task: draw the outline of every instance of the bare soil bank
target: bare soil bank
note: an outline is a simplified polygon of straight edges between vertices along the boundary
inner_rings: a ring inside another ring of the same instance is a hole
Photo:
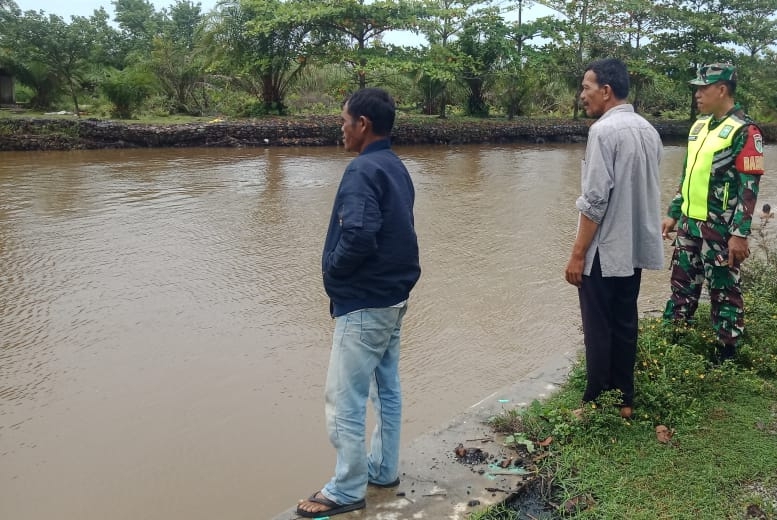
[[[177,147],[250,147],[273,146],[336,146],[341,140],[340,121],[337,116],[316,116],[312,117],[282,117],[234,121],[220,121],[179,124],[140,124],[84,118],[63,119],[43,118],[0,119],[0,151],[25,151],[120,148]],[[592,120],[533,119],[521,118],[510,121],[502,119],[474,120],[406,118],[398,117],[392,136],[393,143],[403,145],[426,144],[484,144],[522,142],[538,143],[551,142],[584,142]],[[687,137],[689,121],[655,121],[655,125],[665,141],[681,140]],[[767,125],[763,128],[766,141],[773,142],[777,136],[777,125]]]

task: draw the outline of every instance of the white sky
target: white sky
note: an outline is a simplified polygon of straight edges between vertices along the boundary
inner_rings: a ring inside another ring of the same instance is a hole
[[[57,0],[14,0],[23,11],[31,10],[38,11],[43,11],[47,14],[54,14],[62,17],[65,21],[69,21],[71,16],[91,16],[95,10],[103,6],[112,21],[114,14],[113,5],[110,0],[73,0],[69,1]],[[395,31],[385,35],[384,40],[388,43],[399,45],[411,45],[416,46],[426,42],[422,36],[417,36],[408,31]],[[528,21],[537,17],[550,15],[552,11],[538,4],[536,4],[524,12],[524,20]],[[206,13],[215,7],[217,0],[199,0],[202,12]],[[152,4],[159,10],[174,4],[176,0],[152,0]],[[504,5],[507,0],[500,0],[498,4]],[[506,20],[512,19],[511,13],[506,16]]]
[[[55,14],[60,16],[68,22],[71,15],[80,16],[91,16],[94,11],[102,6],[112,18],[114,13],[113,6],[110,0],[73,0],[69,1],[55,0],[14,0],[17,5],[24,11],[30,10],[43,11],[48,14]],[[152,0],[152,4],[159,10],[175,3],[175,0]],[[199,0],[203,13],[211,10],[216,4],[216,0]]]

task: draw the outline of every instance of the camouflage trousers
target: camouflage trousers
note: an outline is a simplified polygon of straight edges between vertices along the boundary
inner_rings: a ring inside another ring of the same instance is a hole
[[[706,278],[710,298],[712,323],[720,345],[736,347],[744,329],[744,304],[740,284],[740,267],[729,268],[727,262],[727,243],[722,240],[711,240],[690,236],[682,229],[678,229],[671,265],[671,296],[666,305],[663,317],[668,321],[691,320],[697,308],[703,284]]]

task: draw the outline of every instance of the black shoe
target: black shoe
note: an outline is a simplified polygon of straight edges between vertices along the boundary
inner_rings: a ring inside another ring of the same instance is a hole
[[[736,347],[732,345],[719,345],[715,347],[714,360],[715,364],[719,365],[724,363],[725,361],[734,359],[736,352]]]

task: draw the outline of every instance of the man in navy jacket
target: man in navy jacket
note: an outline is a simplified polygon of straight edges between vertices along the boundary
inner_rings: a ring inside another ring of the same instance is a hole
[[[390,148],[389,136],[395,119],[395,104],[389,94],[381,89],[367,88],[358,91],[349,98],[342,110],[344,148],[360,153],[346,168],[336,195],[322,257],[324,287],[330,298],[330,311],[336,322],[325,391],[325,413],[330,440],[337,452],[335,475],[321,490],[298,504],[297,513],[304,517],[324,517],[364,508],[367,485],[393,487],[399,484],[398,472],[401,416],[401,396],[399,375],[400,331],[410,292],[420,276],[419,254],[413,214],[415,192],[409,172]],[[370,397],[375,408],[376,424],[368,451],[365,446],[366,401]]]

